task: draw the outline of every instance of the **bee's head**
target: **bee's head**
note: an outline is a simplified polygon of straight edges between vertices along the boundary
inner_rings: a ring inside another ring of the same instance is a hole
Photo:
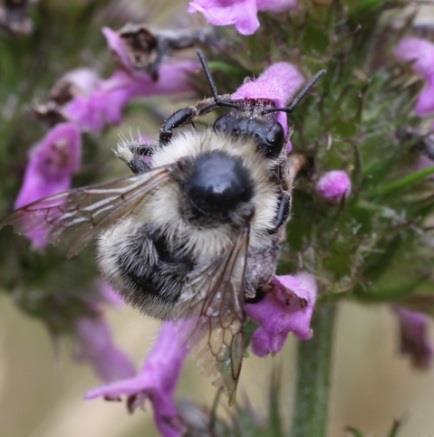
[[[267,158],[273,159],[278,157],[283,147],[285,140],[285,135],[282,126],[276,120],[268,119],[254,118],[231,112],[220,117],[215,121],[213,127],[215,131],[224,133],[235,137],[246,136],[252,138],[257,145],[260,152]]]
[[[243,164],[241,158],[230,155],[222,151],[216,150],[200,154],[196,157],[184,159],[180,162],[177,179],[185,196],[185,205],[182,205],[189,218],[202,224],[219,222],[225,222],[229,220],[237,222],[250,213],[253,207],[250,203],[254,193],[253,183],[249,171]]]

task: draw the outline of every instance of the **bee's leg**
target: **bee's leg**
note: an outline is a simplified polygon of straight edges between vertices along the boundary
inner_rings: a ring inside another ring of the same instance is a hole
[[[258,303],[262,301],[266,295],[266,293],[262,288],[258,288],[254,297],[245,297],[245,303],[250,304],[254,304]]]
[[[206,58],[202,51],[198,49],[197,54],[204,73],[211,90],[212,98],[205,99],[201,101],[196,105],[178,110],[165,120],[160,130],[159,145],[163,146],[171,140],[174,129],[193,122],[195,117],[198,117],[211,111],[218,107],[225,107],[239,110],[240,106],[233,100],[230,95],[219,95],[217,89],[215,82],[210,72]]]
[[[187,107],[178,110],[166,119],[160,129],[159,142],[161,147],[162,146],[169,143],[172,137],[174,129],[184,125],[192,122],[196,115],[195,107]]]
[[[137,144],[133,143],[121,142],[117,147],[115,153],[118,158],[125,162],[134,174],[139,174],[145,172],[151,168],[151,158],[154,151],[155,147],[154,145],[144,144]]]
[[[193,123],[195,118],[210,112],[218,107],[234,107],[229,96],[225,95],[219,97],[218,101],[213,98],[205,99],[193,106],[182,108],[175,112],[164,121],[160,129],[159,144],[163,146],[170,142],[174,129]]]
[[[272,234],[276,233],[287,220],[290,214],[291,208],[291,199],[290,194],[286,192],[282,192],[279,197],[278,209],[274,219],[273,228],[269,230],[269,233]]]

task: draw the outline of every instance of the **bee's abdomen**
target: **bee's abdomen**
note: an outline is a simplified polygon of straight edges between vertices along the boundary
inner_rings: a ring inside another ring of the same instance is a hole
[[[129,233],[127,239],[118,244],[113,244],[110,257],[114,262],[115,266],[109,273],[109,278],[124,296],[127,301],[138,307],[146,314],[163,319],[173,317],[173,312],[185,285],[186,276],[194,267],[193,263],[186,255],[181,255],[180,251],[169,247],[164,236],[159,236],[149,230],[147,226],[142,226],[133,233]],[[101,252],[100,257],[103,270],[105,254]]]

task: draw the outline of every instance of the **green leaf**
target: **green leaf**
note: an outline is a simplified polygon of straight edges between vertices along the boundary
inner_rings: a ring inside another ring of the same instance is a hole
[[[426,281],[426,278],[424,277],[402,284],[385,288],[377,289],[373,288],[373,291],[369,291],[355,290],[354,295],[358,300],[369,302],[390,302],[397,301],[408,296],[412,294],[416,288]]]
[[[434,174],[434,166],[432,166],[412,173],[404,177],[384,184],[368,192],[368,196],[373,197],[383,197],[392,195],[411,188],[415,185],[424,181],[425,181],[427,177]]]

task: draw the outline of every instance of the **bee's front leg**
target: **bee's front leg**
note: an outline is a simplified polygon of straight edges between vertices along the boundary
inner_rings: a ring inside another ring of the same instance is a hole
[[[155,149],[154,145],[122,142],[117,146],[115,153],[118,158],[125,162],[134,174],[138,174],[143,173],[151,168],[151,158],[153,153]]]
[[[193,123],[196,117],[199,117],[208,113],[219,107],[227,107],[230,105],[235,106],[231,102],[230,96],[226,95],[218,96],[218,100],[211,98],[207,98],[192,106],[179,109],[167,118],[163,123],[160,129],[159,144],[163,146],[169,143],[172,138],[174,130],[183,126]]]

